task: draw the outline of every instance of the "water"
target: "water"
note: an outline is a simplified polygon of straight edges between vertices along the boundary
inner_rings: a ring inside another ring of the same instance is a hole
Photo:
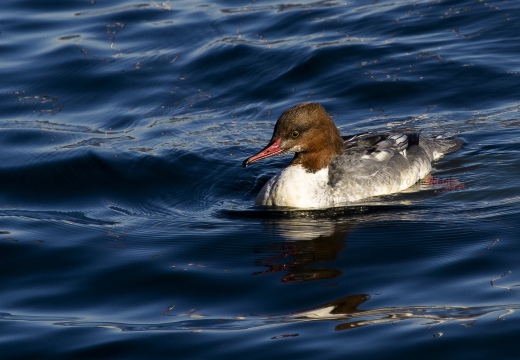
[[[127,359],[156,358],[366,358],[517,358],[519,325],[520,184],[519,55],[520,10],[513,1],[262,1],[59,1],[5,1],[0,16],[0,158],[0,347],[3,358],[94,358]],[[322,102],[344,134],[376,129],[409,129],[457,134],[467,145],[434,165],[440,185],[377,199],[349,208],[307,212],[270,211],[253,206],[255,197],[264,182],[288,163],[286,156],[242,168],[240,163],[268,143],[276,119],[284,109],[304,100]]]

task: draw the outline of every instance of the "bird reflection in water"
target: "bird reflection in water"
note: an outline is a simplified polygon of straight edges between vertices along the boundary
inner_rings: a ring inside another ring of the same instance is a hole
[[[343,272],[330,266],[338,257],[339,253],[346,247],[345,237],[350,230],[351,226],[321,219],[295,218],[289,218],[265,223],[275,234],[284,236],[285,242],[267,244],[257,249],[257,253],[275,253],[271,255],[257,259],[256,265],[265,266],[268,270],[254,273],[254,275],[282,272],[286,273],[280,280],[285,283],[295,283],[307,281],[330,279],[340,276]]]
[[[270,219],[265,222],[268,230],[276,236],[281,236],[284,240],[278,243],[267,244],[256,250],[258,254],[272,253],[257,260],[257,265],[266,266],[267,270],[254,273],[256,275],[282,273],[281,282],[292,283],[336,278],[343,274],[341,270],[334,268],[333,264],[347,245],[346,237],[361,221],[356,215],[345,219],[330,219],[301,217]],[[418,320],[425,321],[425,325],[431,326],[449,322],[460,322],[467,326],[472,326],[477,319],[488,314],[497,313],[498,319],[502,319],[520,308],[520,304],[509,304],[490,306],[454,306],[448,305],[388,307],[382,307],[371,309],[358,309],[372,297],[367,294],[354,294],[314,307],[278,316],[268,316],[268,320],[283,323],[318,321],[332,321],[336,323],[334,330],[339,331],[366,326]]]

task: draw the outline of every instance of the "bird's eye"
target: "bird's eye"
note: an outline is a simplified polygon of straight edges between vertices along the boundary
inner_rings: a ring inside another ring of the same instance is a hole
[[[299,133],[298,131],[293,131],[292,134],[292,138],[296,139],[297,138],[298,138],[300,134]]]

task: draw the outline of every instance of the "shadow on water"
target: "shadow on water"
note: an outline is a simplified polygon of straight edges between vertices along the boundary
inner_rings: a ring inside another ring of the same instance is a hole
[[[396,195],[390,195],[385,197],[381,197],[381,201],[377,198],[371,198],[369,202],[357,202],[352,205],[322,209],[299,209],[287,207],[269,207],[255,206],[244,209],[221,209],[214,215],[218,217],[232,219],[262,219],[267,220],[272,219],[284,221],[288,219],[298,219],[303,220],[308,219],[343,220],[354,220],[357,216],[362,215],[364,219],[382,214],[395,213],[404,210],[411,211],[426,208],[420,205],[412,204],[406,200],[398,198],[401,194]],[[412,189],[417,191],[417,188]]]

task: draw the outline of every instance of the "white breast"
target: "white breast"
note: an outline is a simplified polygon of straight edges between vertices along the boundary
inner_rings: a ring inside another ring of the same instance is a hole
[[[280,206],[286,206],[304,208],[317,208],[330,206],[333,204],[328,183],[329,178],[328,173],[328,168],[322,169],[315,173],[307,172],[301,165],[294,165],[288,167],[268,181],[264,186],[257,197],[256,202],[257,205]]]

